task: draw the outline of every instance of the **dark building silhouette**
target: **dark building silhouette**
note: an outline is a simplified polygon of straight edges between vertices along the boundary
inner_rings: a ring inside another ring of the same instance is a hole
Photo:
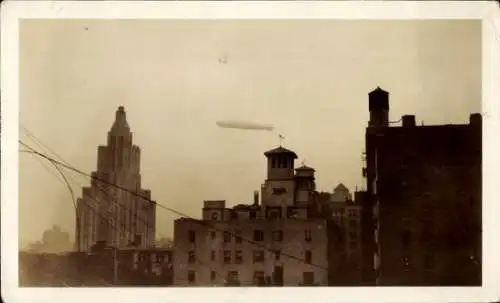
[[[357,193],[362,205],[363,224],[362,228],[364,265],[364,279],[378,285],[412,286],[435,285],[481,285],[481,274],[482,216],[481,211],[482,195],[482,119],[480,114],[470,114],[470,124],[458,125],[435,125],[429,126],[417,125],[413,115],[404,115],[400,126],[392,126],[389,120],[389,93],[378,88],[369,94],[370,121],[366,133],[366,167],[363,172],[367,179],[367,193]]]
[[[99,277],[111,285],[124,286],[167,286],[172,284],[173,277],[172,258],[172,253],[171,249],[145,248],[127,247],[114,251],[114,248],[98,243],[92,249],[87,258],[86,268],[83,272],[89,277],[94,277],[92,281],[96,281],[95,277]]]
[[[97,171],[92,173],[93,178],[90,187],[84,187],[82,198],[78,199],[76,227],[77,251],[88,251],[96,242],[102,241],[117,247],[125,247],[131,244],[137,247],[153,247],[155,238],[156,214],[156,205],[150,202],[151,194],[149,190],[144,190],[141,186],[140,163],[140,148],[132,143],[132,134],[126,118],[124,107],[120,106],[116,112],[116,118],[108,134],[107,146],[98,146]]]
[[[56,287],[71,286],[75,287],[81,286],[168,286],[172,284],[173,277],[172,262],[172,251],[168,249],[138,249],[134,247],[115,250],[104,243],[98,243],[92,247],[91,252],[74,252],[63,254],[54,254],[19,252],[19,286],[24,287],[38,287],[43,286]]]

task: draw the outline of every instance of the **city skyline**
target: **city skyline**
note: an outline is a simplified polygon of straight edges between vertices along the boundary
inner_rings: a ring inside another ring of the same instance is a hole
[[[21,26],[21,107],[20,122],[42,141],[76,167],[86,172],[93,171],[97,162],[96,147],[105,142],[105,133],[111,124],[114,110],[120,105],[125,105],[134,137],[143,152],[143,184],[152,191],[152,199],[195,217],[200,217],[199,208],[206,199],[223,199],[231,205],[251,202],[253,191],[259,189],[265,174],[264,151],[279,145],[278,132],[285,136],[284,146],[298,152],[300,159],[317,170],[317,183],[320,190],[331,191],[339,183],[344,183],[352,191],[364,187],[361,174],[364,131],[368,121],[368,93],[379,85],[391,93],[391,120],[398,120],[405,113],[415,114],[418,122],[423,120],[425,124],[465,124],[471,112],[481,112],[481,71],[480,21],[162,21],[36,21]],[[29,155],[20,157],[20,237],[24,244],[37,240],[40,235],[35,232],[57,224],[74,236],[74,215],[68,191]],[[217,128],[216,121],[227,119],[241,119],[276,125],[276,132],[235,131]],[[171,235],[174,215],[162,210],[157,215],[158,237]],[[49,67],[42,64],[50,56],[52,76],[48,81],[41,76]],[[133,38],[142,40],[140,45],[132,44],[120,57],[116,54]],[[158,35],[169,36],[170,45],[153,42]],[[117,73],[100,67],[106,64],[127,68]],[[90,181],[79,177],[80,186],[74,185],[75,193]],[[36,201],[42,191],[48,201]],[[43,206],[43,216],[30,217],[30,213],[40,213]],[[286,38],[289,31],[294,31],[294,39]],[[185,190],[186,185],[195,186],[196,190]],[[362,59],[360,50],[369,46]],[[112,41],[102,40],[111,34]],[[67,22],[63,30],[60,22]],[[86,107],[93,100],[98,103]],[[28,186],[32,192],[22,191]],[[49,118],[56,112],[57,119]],[[39,184],[40,177],[47,182]],[[317,36],[308,35],[316,30]]]

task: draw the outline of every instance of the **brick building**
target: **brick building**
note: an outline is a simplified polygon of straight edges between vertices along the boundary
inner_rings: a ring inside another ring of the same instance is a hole
[[[415,122],[415,116],[409,115],[402,116],[402,126],[392,126],[389,121],[389,93],[378,88],[369,94],[370,121],[366,131],[366,162],[367,194],[360,193],[364,214],[372,214],[363,223],[364,256],[366,277],[369,277],[370,267],[375,269],[371,278],[378,285],[397,285],[412,286],[435,285],[481,285],[481,199],[482,117],[478,114],[470,114],[470,124],[418,126]],[[375,252],[374,264],[369,264],[369,249]]]
[[[331,218],[323,215],[321,193],[316,192],[314,170],[304,165],[294,170],[294,161],[297,157],[295,153],[280,146],[265,153],[267,160],[267,178],[261,188],[262,201],[259,203],[259,193],[255,192],[253,203],[238,205],[228,209],[224,201],[204,201],[202,220],[183,218],[174,221],[174,286],[274,285],[279,286],[324,285],[340,284],[343,277],[341,261],[344,254],[342,230]]]
[[[128,125],[124,108],[120,106],[116,112],[116,118],[108,134],[107,145],[98,147],[98,153],[97,170],[91,174],[96,179],[92,179],[90,187],[83,187],[81,198],[77,202],[76,237],[77,251],[88,251],[97,241],[104,241],[111,245],[118,247],[125,247],[131,243],[143,247],[149,247],[153,245],[155,239],[156,211],[155,204],[148,201],[151,196],[150,191],[142,189],[141,185],[140,164],[140,148],[132,143],[132,134]],[[111,186],[110,183],[120,187]]]

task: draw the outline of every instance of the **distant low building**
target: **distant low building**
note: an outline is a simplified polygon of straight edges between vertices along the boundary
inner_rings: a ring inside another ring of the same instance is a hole
[[[28,246],[28,251],[35,253],[51,253],[55,254],[60,253],[65,253],[73,250],[73,245],[70,240],[69,233],[62,231],[59,226],[55,225],[52,228],[44,231],[42,237],[42,241],[38,241],[34,243],[30,243]]]
[[[168,249],[154,248],[147,249],[134,247],[123,248],[114,252],[114,248],[105,246],[94,248],[88,257],[87,266],[91,274],[104,276],[106,281],[111,284],[115,284],[119,286],[168,286],[172,284],[173,274],[172,259],[172,250]],[[116,273],[115,270],[115,256],[116,258]]]
[[[340,183],[335,188],[331,196],[331,201],[334,202],[340,202],[340,203],[348,201],[352,201],[353,199],[352,195],[349,190],[344,184]]]
[[[70,286],[74,287],[83,286],[161,286],[172,286],[173,273],[172,266],[172,251],[167,249],[138,249],[133,247],[126,249],[120,249],[115,252],[113,248],[99,242],[90,253],[84,252],[73,252],[61,255],[32,253],[23,252],[19,253],[20,269],[20,286],[28,287],[53,286]]]

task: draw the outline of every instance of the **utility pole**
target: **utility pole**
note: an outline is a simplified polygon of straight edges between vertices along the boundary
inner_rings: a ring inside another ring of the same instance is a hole
[[[78,202],[75,208],[76,226],[76,235],[75,240],[76,244],[75,247],[76,251],[80,252],[81,250],[82,243],[81,242],[80,227],[81,229],[81,221],[79,209],[80,208]]]
[[[117,248],[115,245],[113,248],[113,285],[115,285],[115,287],[118,283],[118,267],[117,252]]]

